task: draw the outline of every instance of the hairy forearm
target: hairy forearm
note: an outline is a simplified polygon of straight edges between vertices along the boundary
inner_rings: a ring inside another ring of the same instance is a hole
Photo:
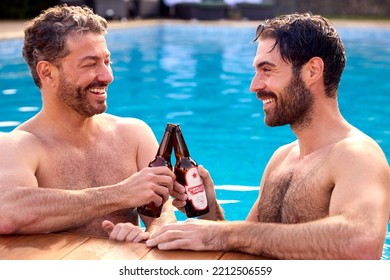
[[[225,232],[226,238],[225,242],[226,246],[225,250],[235,250],[253,254],[261,255],[279,259],[368,259],[380,257],[381,251],[381,241],[372,236],[369,232],[366,233],[349,224],[343,218],[335,217],[325,220],[299,224],[283,224],[261,223],[235,222],[230,224],[231,227]]]
[[[224,212],[221,206],[215,201],[215,202],[209,205],[209,212],[199,217],[200,219],[218,221],[225,221]]]
[[[146,231],[150,232],[151,234],[155,232],[159,227],[165,224],[176,223],[177,221],[175,216],[173,207],[170,201],[168,203],[168,201],[164,204],[161,215],[159,218],[151,218],[143,216],[143,220],[146,225]]]
[[[89,220],[114,211],[121,208],[112,196],[108,195],[108,187],[97,188],[81,190],[69,190],[51,189],[32,187],[12,187],[12,190],[7,190],[3,188],[1,191],[0,216],[0,233],[41,233],[57,231],[83,224]]]

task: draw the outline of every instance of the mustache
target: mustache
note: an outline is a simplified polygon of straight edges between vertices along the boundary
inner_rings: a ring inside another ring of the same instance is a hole
[[[256,95],[258,99],[265,98],[269,97],[272,98],[276,99],[277,97],[273,92],[264,90],[258,90],[260,91],[256,91]]]
[[[101,87],[108,87],[109,84],[104,82],[98,81],[94,81],[86,88]]]

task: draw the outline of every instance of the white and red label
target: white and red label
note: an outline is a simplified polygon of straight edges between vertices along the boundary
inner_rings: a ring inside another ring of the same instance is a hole
[[[202,210],[206,208],[207,208],[208,204],[206,195],[202,180],[198,172],[198,171],[197,167],[193,167],[188,170],[185,176],[186,182],[187,182],[186,189],[188,197],[188,198],[192,203],[194,207],[198,210]]]

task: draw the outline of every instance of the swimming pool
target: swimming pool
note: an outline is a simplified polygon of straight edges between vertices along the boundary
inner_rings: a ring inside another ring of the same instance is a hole
[[[117,115],[141,118],[150,125],[160,140],[167,122],[180,123],[192,157],[210,171],[217,186],[217,195],[225,210],[226,217],[230,220],[240,220],[245,218],[257,196],[259,182],[266,163],[276,148],[295,138],[288,127],[269,128],[263,124],[262,105],[248,89],[253,73],[252,61],[257,47],[252,42],[255,28],[194,25],[174,25],[164,25],[110,31],[107,40],[112,56],[115,79],[109,90],[108,112]],[[380,144],[390,162],[390,93],[390,29],[338,28],[346,46],[348,60],[339,91],[340,109],[346,119],[372,137]],[[0,40],[0,104],[2,111],[0,118],[0,132],[7,132],[36,113],[41,107],[40,95],[21,56],[21,40]],[[390,236],[388,232],[383,259],[390,259]],[[177,212],[178,219],[183,220],[184,216]]]

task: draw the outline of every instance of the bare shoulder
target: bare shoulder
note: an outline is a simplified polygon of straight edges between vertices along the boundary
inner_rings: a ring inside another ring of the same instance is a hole
[[[332,156],[337,159],[346,158],[354,159],[358,158],[362,160],[365,159],[384,161],[386,161],[386,157],[383,151],[377,142],[373,139],[359,130],[354,130],[356,131],[351,132],[349,136],[343,139],[335,144],[332,150]]]
[[[298,145],[298,141],[295,141],[281,146],[276,150],[275,151],[267,164],[266,168],[264,172],[264,177],[267,177],[269,173],[278,168],[288,155],[292,149]]]
[[[349,136],[336,143],[332,148],[329,157],[329,165],[341,172],[345,172],[348,170],[354,170],[355,173],[360,172],[364,174],[367,172],[374,173],[377,175],[386,173],[390,169],[385,154],[377,142],[370,137],[359,130],[352,131]]]
[[[7,171],[14,170],[12,171],[18,170],[27,169],[32,171],[37,169],[39,165],[39,160],[45,152],[45,146],[39,138],[31,132],[19,129],[15,129],[14,131],[0,135],[0,153],[5,160],[0,161],[0,170],[2,170],[3,174],[7,174]]]
[[[294,141],[292,142],[281,146],[274,152],[274,156],[279,157],[283,157],[291,151],[294,147],[298,146],[298,141]]]
[[[293,141],[293,142],[280,146],[273,154],[271,158],[270,163],[275,162],[276,164],[280,163],[281,160],[285,159],[292,149],[298,145],[298,143],[297,141]]]
[[[332,145],[326,163],[323,169],[329,177],[329,181],[334,185],[331,202],[329,210],[330,215],[344,213],[353,218],[363,222],[370,227],[365,230],[378,230],[384,231],[378,227],[387,227],[390,207],[390,171],[385,154],[375,140],[357,130],[351,130],[348,135],[336,143]]]
[[[104,114],[104,122],[106,122],[105,127],[110,127],[116,138],[126,139],[126,144],[129,144],[137,150],[138,158],[143,157],[150,159],[153,155],[150,153],[154,154],[157,147],[157,141],[154,133],[151,128],[147,123],[142,120],[134,118],[125,118],[111,115],[107,114]],[[139,163],[141,165],[145,163]]]
[[[0,134],[0,150],[2,154],[16,150],[23,152],[30,150],[36,150],[42,148],[42,143],[39,138],[32,132],[21,129],[16,129],[8,133]]]
[[[154,133],[150,127],[143,121],[139,119],[133,118],[124,118],[106,114],[104,116],[105,120],[114,131],[115,138],[126,139],[124,144],[132,147],[136,154],[137,164],[138,170],[139,170],[148,165],[149,161],[153,158],[157,150],[158,144]]]
[[[151,129],[149,125],[145,122],[142,120],[136,118],[126,117],[121,117],[108,114],[103,114],[102,117],[107,126],[118,131],[120,133],[132,133],[130,134],[139,133],[143,134],[146,133],[150,133]]]

